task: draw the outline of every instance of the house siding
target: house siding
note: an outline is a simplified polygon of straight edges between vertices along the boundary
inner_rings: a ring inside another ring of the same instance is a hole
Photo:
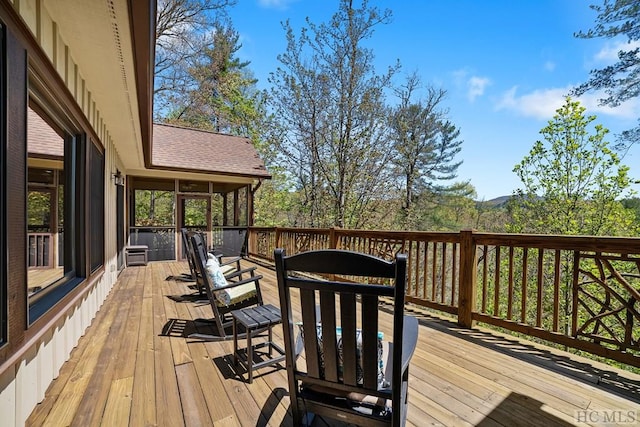
[[[0,410],[3,426],[23,426],[34,407],[44,398],[45,392],[92,321],[117,280],[116,217],[116,187],[110,177],[116,169],[124,170],[110,135],[109,128],[100,113],[100,107],[92,98],[91,91],[73,57],[73,53],[60,35],[57,24],[52,20],[44,7],[45,2],[34,0],[0,0],[0,16],[7,27],[7,63],[11,64],[7,75],[10,104],[7,120],[9,137],[7,144],[7,193],[11,201],[7,207],[8,253],[8,341],[0,350]],[[33,35],[41,49],[86,117],[83,127],[91,128],[92,138],[97,138],[105,149],[105,212],[104,233],[105,253],[104,266],[94,277],[90,277],[56,305],[46,317],[27,328],[26,265],[26,171],[27,49],[20,35],[24,33],[24,24]],[[14,19],[18,15],[23,22]]]

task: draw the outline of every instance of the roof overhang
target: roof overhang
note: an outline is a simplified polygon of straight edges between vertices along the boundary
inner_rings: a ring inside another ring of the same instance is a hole
[[[173,175],[179,174],[183,179],[196,179],[196,175],[207,180],[221,182],[256,182],[262,179],[270,179],[271,177],[253,144],[248,138],[165,124],[155,124],[153,128],[153,148],[152,164],[147,171],[137,171],[136,174],[141,176],[151,174],[157,176],[166,175],[168,170]],[[128,171],[129,175],[134,172]]]
[[[57,0],[42,3],[55,22],[61,37],[69,47],[68,54],[77,67],[79,85],[88,90],[90,99],[82,101],[89,104],[88,112],[97,109],[103,121],[107,132],[126,168],[137,169],[150,165],[151,153],[153,80],[156,0]]]

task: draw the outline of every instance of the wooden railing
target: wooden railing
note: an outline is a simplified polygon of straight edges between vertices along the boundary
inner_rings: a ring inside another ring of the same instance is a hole
[[[29,232],[27,235],[27,264],[29,268],[34,268],[38,267],[45,268],[54,268],[54,255],[55,251],[53,250],[54,234],[52,233],[43,233]]]
[[[252,226],[249,230],[248,255],[272,261],[274,248],[284,247],[289,255],[310,250],[332,248],[354,250],[389,259],[399,252],[407,253],[409,261],[406,301],[454,315],[462,326],[470,327],[477,321],[582,350],[640,368],[640,238],[620,238],[500,234],[480,233],[468,230],[457,233],[380,231],[333,229],[258,228]]]

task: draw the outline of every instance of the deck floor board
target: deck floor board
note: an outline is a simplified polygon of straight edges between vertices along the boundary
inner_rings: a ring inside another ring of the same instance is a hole
[[[189,283],[174,278],[189,270],[186,262],[155,262],[145,266],[125,269],[95,319],[29,419],[27,425],[180,426],[291,426],[291,421],[286,372],[283,368],[266,367],[257,371],[252,384],[247,384],[245,372],[236,372],[231,360],[232,342],[204,342],[185,338],[196,326],[195,319],[211,317],[210,308],[190,296],[196,293]],[[640,376],[592,361],[484,329],[464,329],[445,319],[411,307],[410,312],[421,320],[419,343],[411,365],[408,426],[442,425],[447,426],[486,426],[585,425],[577,414],[585,410],[610,411],[630,411],[640,407]],[[259,266],[263,299],[268,303],[279,305],[275,275],[272,269]],[[385,333],[391,330],[390,316],[382,314],[380,328]],[[282,343],[282,328],[274,327],[274,341]],[[319,420],[314,425],[341,425]]]

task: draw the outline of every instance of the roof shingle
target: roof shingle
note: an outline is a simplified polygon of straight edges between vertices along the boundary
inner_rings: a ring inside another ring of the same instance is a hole
[[[152,165],[158,167],[192,170],[227,175],[247,176],[261,178],[267,178],[271,177],[251,141],[247,138],[163,124],[154,124],[153,131]]]

